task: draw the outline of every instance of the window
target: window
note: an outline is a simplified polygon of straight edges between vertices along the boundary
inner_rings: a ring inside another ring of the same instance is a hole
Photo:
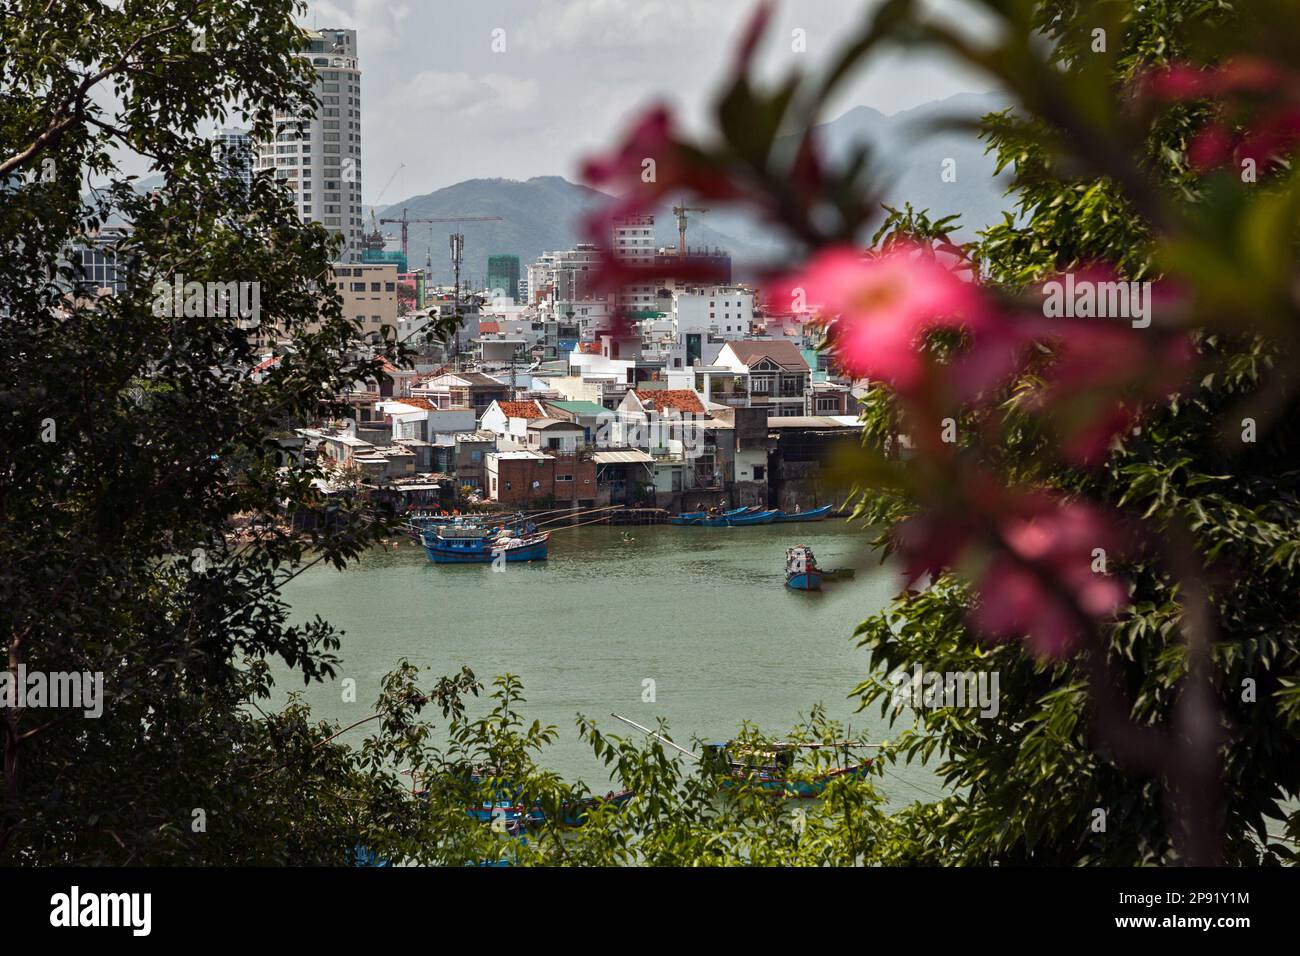
[[[760,481],[765,479],[765,466],[759,466],[755,465],[753,469],[754,480]]]
[[[561,482],[569,482],[573,480],[572,475],[557,475],[554,481]]]

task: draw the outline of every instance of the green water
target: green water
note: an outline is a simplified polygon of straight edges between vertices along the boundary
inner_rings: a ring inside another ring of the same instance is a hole
[[[409,540],[369,553],[346,571],[314,567],[284,588],[297,621],[319,615],[344,630],[339,677],[357,681],[357,702],[345,704],[337,682],[305,689],[314,714],[346,724],[369,715],[383,677],[401,656],[428,670],[431,679],[469,665],[482,681],[508,671],[525,681],[525,715],[559,727],[560,739],[547,751],[546,764],[570,779],[581,778],[596,790],[607,785],[607,774],[576,735],[574,714],[592,716],[608,732],[636,734],[607,715],[613,710],[649,727],[665,717],[675,740],[727,739],[745,719],[771,734],[785,733],[813,703],[875,742],[896,733],[877,712],[858,712],[848,693],[866,673],[867,656],[851,639],[856,624],[885,605],[898,586],[898,576],[865,547],[866,531],[840,521],[720,529],[662,526],[573,528],[553,534],[549,561],[492,571],[489,565],[436,566]],[[809,543],[823,568],[855,567],[855,580],[827,583],[822,593],[797,592],[784,587],[784,549],[795,543]],[[893,770],[881,783],[892,807],[927,798],[940,788],[926,769],[915,767]],[[644,701],[646,679],[654,680],[654,702]],[[282,680],[281,690],[303,686]]]

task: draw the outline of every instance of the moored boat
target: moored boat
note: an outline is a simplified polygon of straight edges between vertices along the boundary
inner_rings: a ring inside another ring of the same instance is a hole
[[[786,585],[792,589],[809,591],[820,590],[822,582],[822,572],[818,567],[811,548],[805,545],[797,545],[787,549],[786,570]]]
[[[802,522],[822,520],[832,509],[833,505],[826,505],[806,511],[787,512],[779,511],[774,518],[774,521],[779,523],[794,522]]]
[[[724,522],[730,526],[739,526],[756,525],[772,523],[779,511],[774,510],[767,510],[724,517]]]
[[[708,743],[704,745],[702,762],[712,767],[723,775],[722,788],[727,789],[748,786],[788,798],[817,798],[835,780],[861,777],[868,774],[872,763],[870,759],[851,764],[846,758],[844,765],[806,774],[799,774],[794,767],[794,757],[800,747],[819,746],[788,743],[774,743],[754,747],[734,741],[726,743]]]
[[[682,513],[675,515],[670,515],[668,521],[669,524],[681,526],[697,524],[706,517],[706,512],[692,512],[688,513]]]
[[[509,562],[546,560],[549,552],[549,532],[531,533],[524,530],[506,528],[492,529],[471,525],[436,528],[422,535],[422,543],[429,559],[438,564],[489,563],[500,557]]]

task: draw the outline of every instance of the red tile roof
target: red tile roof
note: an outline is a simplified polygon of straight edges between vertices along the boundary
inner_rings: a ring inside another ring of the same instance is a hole
[[[502,401],[497,404],[509,418],[531,419],[539,419],[547,416],[537,401]]]
[[[697,413],[703,413],[705,409],[697,394],[691,389],[672,389],[670,390],[637,390],[636,394],[639,400],[647,407],[659,410],[670,409],[687,412]]]
[[[430,400],[424,398],[406,397],[395,400],[407,405],[427,410],[432,410],[436,408]]]
[[[498,333],[501,331],[499,323],[495,321],[481,321],[479,325],[479,330],[480,334],[491,333]]]

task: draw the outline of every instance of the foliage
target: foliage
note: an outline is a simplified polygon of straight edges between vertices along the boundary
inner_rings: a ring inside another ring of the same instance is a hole
[[[277,658],[310,681],[333,673],[338,634],[323,621],[292,625],[276,588],[308,563],[343,565],[386,531],[387,518],[358,502],[324,499],[314,489],[315,467],[284,462],[273,433],[344,412],[336,397],[379,366],[358,356],[364,340],[323,278],[337,251],[333,236],[298,219],[290,192],[260,172],[247,190],[219,162],[204,131],[236,120],[261,137],[271,136],[275,115],[310,109],[312,79],[289,0],[127,3],[8,2],[0,6],[0,78],[0,309],[6,330],[0,349],[0,443],[7,450],[1,480],[0,598],[7,676],[36,671],[103,674],[103,716],[84,720],[78,710],[4,709],[4,789],[0,851],[19,862],[207,862],[267,854],[285,822],[270,811],[278,799],[245,780],[253,739],[276,730],[250,724],[245,708],[268,690],[265,662]],[[133,227],[113,248],[126,275],[126,288],[110,298],[84,295],[75,249],[109,222],[112,214]],[[161,308],[156,283],[257,283],[259,311],[242,317],[203,302],[195,310]],[[264,338],[290,338],[296,345],[260,383],[249,376]],[[120,168],[124,151],[147,158],[164,182],[146,193]],[[233,515],[253,515],[261,532],[238,546],[224,536]],[[303,857],[321,859],[319,847],[303,847]]]

